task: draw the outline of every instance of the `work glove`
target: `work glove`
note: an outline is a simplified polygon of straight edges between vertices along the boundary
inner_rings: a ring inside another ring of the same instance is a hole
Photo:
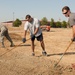
[[[22,41],[24,44],[26,42],[26,38],[23,38]]]
[[[34,40],[35,39],[35,35],[33,33],[31,36],[31,40]]]
[[[75,37],[70,40],[73,42],[75,41]]]

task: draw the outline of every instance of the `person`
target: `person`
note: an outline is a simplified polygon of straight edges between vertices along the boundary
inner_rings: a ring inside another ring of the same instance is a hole
[[[4,42],[4,36],[9,40],[11,44],[10,47],[13,47],[14,46],[13,42],[10,37],[8,33],[8,28],[4,25],[0,24],[0,41],[2,44],[3,49],[5,47]]]
[[[40,41],[41,46],[43,50],[42,53],[43,55],[47,55],[47,52],[45,51],[45,47],[43,39],[43,35],[41,30],[40,27],[40,21],[38,19],[34,18],[33,19],[30,15],[26,15],[26,17],[25,17],[27,21],[26,22],[24,26],[24,34],[23,43],[27,42],[26,41],[26,35],[28,28],[30,32],[31,41],[32,55],[33,56],[35,56],[34,47],[34,43],[36,37],[37,41]]]
[[[72,13],[69,7],[68,6],[64,6],[62,9],[62,13],[66,16],[64,17],[69,17],[68,21],[70,25],[72,28],[73,32],[73,36],[71,40],[72,41],[74,42],[75,40],[75,13]]]

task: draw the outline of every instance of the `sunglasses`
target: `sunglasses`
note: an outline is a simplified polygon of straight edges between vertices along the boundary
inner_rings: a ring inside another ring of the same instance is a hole
[[[62,14],[67,14],[68,12],[68,11],[64,13]]]

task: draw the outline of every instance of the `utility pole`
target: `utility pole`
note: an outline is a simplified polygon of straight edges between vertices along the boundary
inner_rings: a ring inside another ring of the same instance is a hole
[[[61,21],[61,19],[59,18],[60,23]]]
[[[12,25],[13,27],[14,17],[14,11],[13,13],[13,20]]]
[[[14,20],[14,11],[13,13],[13,22]]]

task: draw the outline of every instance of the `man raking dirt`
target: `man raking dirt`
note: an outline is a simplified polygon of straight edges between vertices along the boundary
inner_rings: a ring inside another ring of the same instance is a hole
[[[60,61],[63,57],[66,52],[70,46],[75,40],[75,13],[73,13],[71,12],[69,7],[68,6],[64,6],[62,9],[62,13],[66,16],[64,17],[69,17],[68,21],[70,25],[72,28],[73,32],[73,36],[69,45],[60,59],[57,63],[56,65],[55,63],[55,68],[57,66]]]
[[[24,34],[23,43],[27,42],[26,41],[26,35],[28,28],[30,32],[31,41],[32,55],[33,57],[35,55],[34,48],[34,43],[36,37],[37,41],[40,41],[41,46],[43,50],[42,53],[43,55],[47,55],[46,51],[45,50],[45,45],[44,44],[42,31],[40,27],[40,21],[38,19],[34,18],[33,19],[30,15],[26,15],[26,17],[25,17],[27,21],[26,22],[24,26]]]

